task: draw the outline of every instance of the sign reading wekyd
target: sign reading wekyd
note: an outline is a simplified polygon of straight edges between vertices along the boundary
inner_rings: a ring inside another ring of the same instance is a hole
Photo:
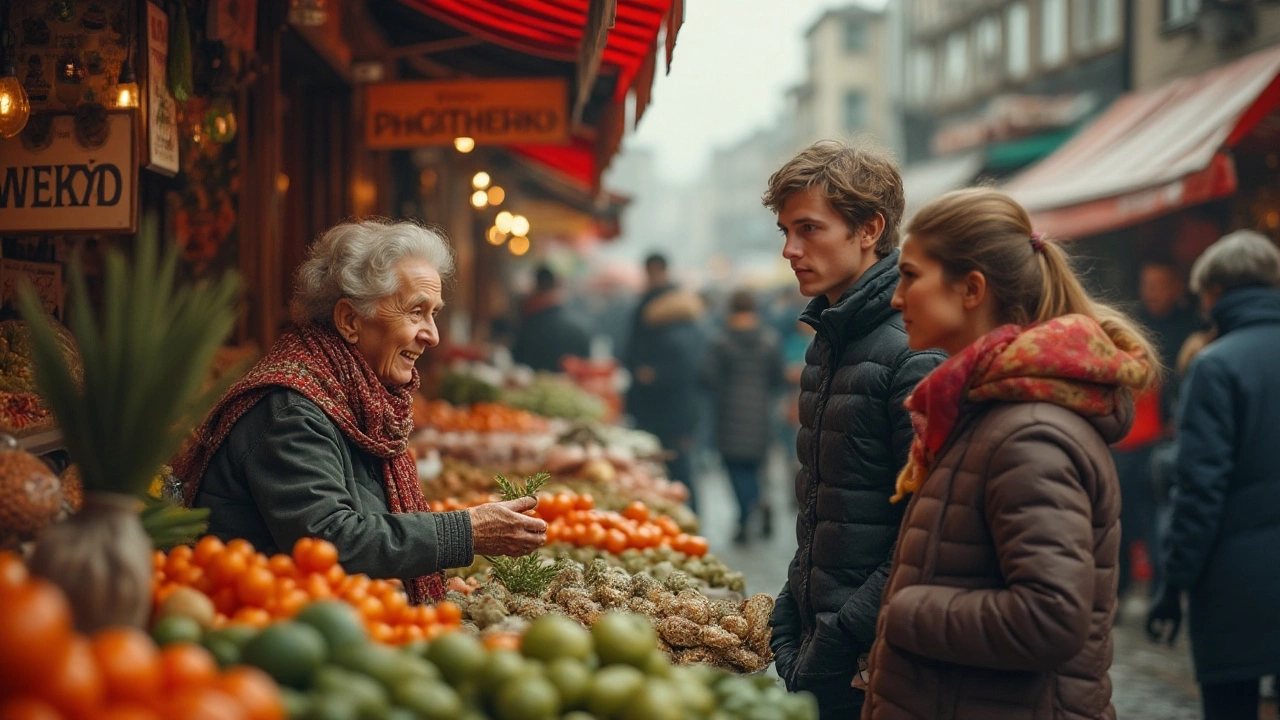
[[[471,137],[479,144],[499,145],[516,143],[560,144],[568,141],[568,83],[562,79],[519,79],[397,82],[368,85],[366,91],[365,137],[369,149],[392,149],[451,144],[457,137]]]
[[[20,136],[0,141],[0,232],[133,232],[135,222],[136,174],[132,114],[122,112],[106,114],[105,140],[95,149],[86,148],[76,130],[73,115],[56,115],[42,137],[32,138]],[[99,130],[92,138],[103,138]]]

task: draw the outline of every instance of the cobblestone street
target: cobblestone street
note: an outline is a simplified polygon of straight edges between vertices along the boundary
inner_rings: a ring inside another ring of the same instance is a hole
[[[1200,718],[1198,691],[1193,678],[1190,656],[1184,633],[1175,647],[1157,646],[1147,641],[1142,630],[1145,602],[1132,598],[1123,608],[1122,621],[1115,631],[1115,654],[1111,672],[1114,689],[1113,702],[1119,720],[1196,720]],[[783,480],[781,464],[776,462],[766,491],[772,500],[776,518],[774,536],[767,540],[756,538],[747,546],[735,546],[732,542],[736,520],[736,506],[727,480],[717,468],[703,475],[699,489],[704,532],[711,542],[713,552],[721,556],[732,567],[742,570],[746,576],[748,593],[764,592],[775,594],[784,582],[786,570],[795,552],[794,515],[790,477]],[[1276,709],[1273,703],[1265,706],[1260,718],[1268,720],[1276,719]]]

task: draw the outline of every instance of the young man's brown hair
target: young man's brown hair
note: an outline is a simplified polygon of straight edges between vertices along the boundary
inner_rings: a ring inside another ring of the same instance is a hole
[[[812,187],[819,188],[834,210],[843,217],[851,233],[879,214],[884,218],[885,226],[875,248],[878,257],[886,257],[899,243],[899,229],[905,204],[902,180],[894,160],[889,153],[869,143],[852,144],[831,140],[822,140],[803,150],[770,177],[768,187],[762,199],[765,206],[777,215],[789,196]]]

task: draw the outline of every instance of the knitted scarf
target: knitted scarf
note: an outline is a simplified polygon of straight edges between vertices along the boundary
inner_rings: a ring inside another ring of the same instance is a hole
[[[383,385],[362,355],[332,329],[309,323],[282,334],[269,353],[226,393],[195,433],[190,448],[174,465],[175,475],[181,479],[184,499],[188,506],[193,502],[201,480],[215,452],[227,438],[236,422],[268,393],[281,386],[295,390],[317,405],[348,439],[363,450],[381,459],[389,508],[393,513],[424,512],[429,509],[419,484],[416,465],[408,451],[408,440],[412,427],[412,398],[420,382],[415,370],[411,383],[390,389]],[[412,603],[442,599],[446,593],[443,572],[408,580],[405,586]]]
[[[995,329],[940,365],[917,386],[904,404],[911,414],[915,436],[907,463],[898,477],[893,503],[919,490],[931,469],[936,455],[951,435],[965,403],[991,401],[1019,402],[1040,401],[1063,406],[1089,418],[1112,414],[1128,391],[1145,387],[1153,367],[1137,345],[1119,346],[1094,319],[1081,315],[1068,315],[1026,327],[1008,325]]]

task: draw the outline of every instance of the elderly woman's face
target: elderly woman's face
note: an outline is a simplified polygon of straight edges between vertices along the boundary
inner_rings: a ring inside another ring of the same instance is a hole
[[[397,265],[398,290],[379,302],[372,317],[353,317],[355,334],[354,343],[384,385],[396,386],[410,383],[416,359],[428,348],[438,345],[439,335],[435,319],[443,305],[441,276],[429,262],[417,258],[406,258]]]

